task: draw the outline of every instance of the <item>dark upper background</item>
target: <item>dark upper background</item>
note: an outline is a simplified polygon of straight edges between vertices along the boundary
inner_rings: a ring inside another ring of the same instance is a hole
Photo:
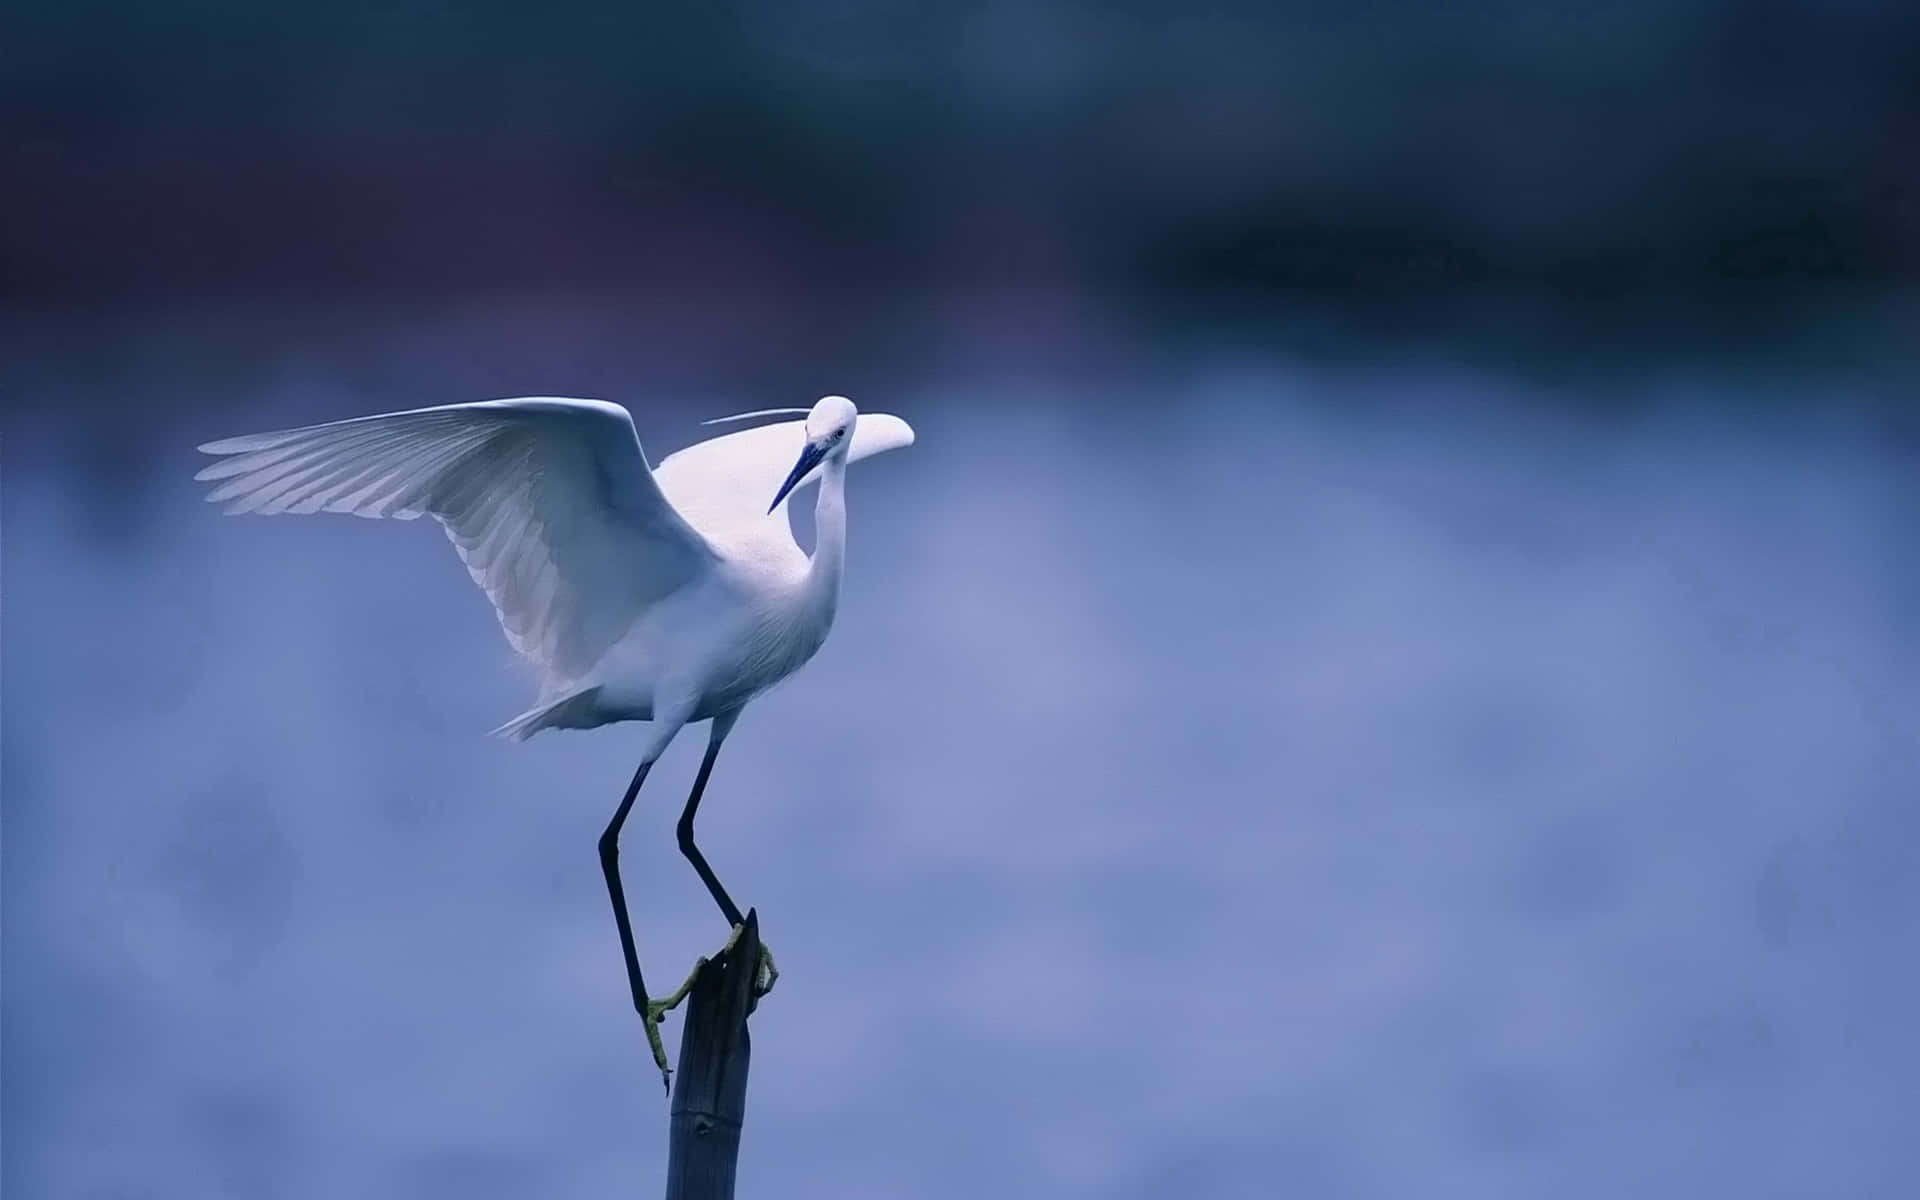
[[[1631,0],[1629,3],[259,4],[116,1],[16,5],[0,48],[0,285],[11,310],[387,302],[430,306],[448,298],[506,292],[645,294],[725,308],[747,297],[781,328],[769,335],[837,351],[861,340],[849,327],[919,307],[927,291],[1025,288],[1087,297],[1103,311],[1261,323],[1367,318],[1367,328],[1430,332],[1437,324],[1499,341],[1537,338],[1533,324],[1551,317],[1611,333],[1769,343],[1832,325],[1834,305],[1912,283],[1920,271],[1920,14],[1910,4]],[[1457,297],[1500,297],[1528,312],[1522,339],[1509,310],[1461,309]]]
[[[484,602],[426,524],[216,519],[190,479],[208,437],[417,405],[553,392],[624,401],[654,456],[703,434],[696,419],[840,392],[913,421],[919,443],[854,468],[850,568],[838,629],[807,673],[748,712],[701,812],[703,844],[736,895],[759,905],[787,975],[760,1015],[742,1193],[899,1197],[1907,1196],[1917,1175],[1920,823],[1920,425],[1913,419],[1920,254],[1920,5],[1886,2],[999,4],[67,3],[11,4],[0,25],[0,772],[4,798],[3,1182],[8,1198],[598,1197],[658,1183],[663,1110],[632,1019],[591,847],[632,764],[633,729],[501,745],[480,736],[529,698]],[[622,851],[645,956],[665,979],[720,933],[667,831],[698,746],[683,738],[657,770]]]

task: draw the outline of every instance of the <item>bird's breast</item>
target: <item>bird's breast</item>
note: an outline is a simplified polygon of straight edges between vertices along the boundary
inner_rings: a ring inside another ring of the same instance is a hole
[[[769,578],[766,573],[735,571],[722,573],[654,608],[603,662],[598,681],[636,704],[643,696],[649,709],[690,707],[694,721],[736,708],[795,672],[821,648],[833,618],[832,605],[822,605],[805,578]]]
[[[802,595],[786,595],[751,612],[739,645],[741,650],[732,666],[730,691],[744,691],[741,700],[786,678],[810,660],[823,644],[832,616],[809,611]]]

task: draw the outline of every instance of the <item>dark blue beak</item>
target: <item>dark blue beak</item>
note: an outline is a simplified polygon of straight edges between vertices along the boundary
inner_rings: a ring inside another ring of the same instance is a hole
[[[808,473],[822,461],[826,454],[826,446],[816,444],[810,441],[804,446],[801,454],[793,469],[780,488],[768,510],[769,515],[785,499],[790,491],[806,477]]]

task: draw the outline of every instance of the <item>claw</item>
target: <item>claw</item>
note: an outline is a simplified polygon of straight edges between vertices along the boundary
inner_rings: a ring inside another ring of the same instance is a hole
[[[668,1064],[664,1046],[659,1027],[661,1018],[665,1016],[665,1011],[658,1003],[650,1002],[646,1005],[647,1011],[641,1015],[652,1056],[661,1074],[665,1091],[670,1097],[671,1093],[671,1070]]]
[[[690,992],[710,960],[704,955],[698,959],[686,978],[672,993],[662,999],[648,1002],[641,1016],[654,1061],[661,1072],[666,1092],[671,1095],[671,1073],[660,1031],[660,1024],[670,1012],[679,1006]],[[728,949],[732,944],[732,939],[728,939]]]
[[[671,1095],[671,1072],[659,1027],[668,1014],[679,1006],[690,993],[712,958],[702,955],[684,980],[672,993],[659,1000],[648,1001],[641,1015],[652,1056],[661,1073],[666,1092]],[[771,951],[763,943],[754,985],[755,998],[761,997],[770,992],[780,976]],[[715,958],[733,950],[744,930],[744,925],[736,924]]]

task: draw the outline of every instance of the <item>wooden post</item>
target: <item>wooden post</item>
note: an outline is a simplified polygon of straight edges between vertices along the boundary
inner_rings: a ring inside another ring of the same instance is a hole
[[[757,1001],[754,990],[762,953],[756,912],[750,910],[734,946],[702,967],[686,1002],[685,1017],[670,1105],[670,1139],[666,1200],[732,1200],[751,1055],[747,1019]]]

